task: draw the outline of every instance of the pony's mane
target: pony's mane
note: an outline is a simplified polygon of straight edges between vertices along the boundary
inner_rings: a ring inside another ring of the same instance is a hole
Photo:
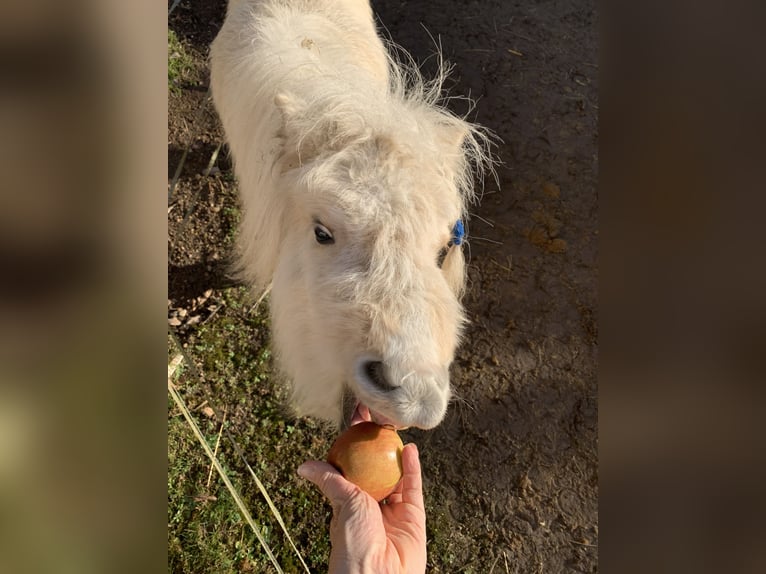
[[[351,97],[346,81],[349,76],[342,73],[335,77],[345,77],[337,82],[329,81],[315,88],[302,106],[308,113],[293,116],[293,133],[300,134],[296,144],[296,152],[309,155],[314,137],[321,136],[322,146],[329,149],[348,150],[367,143],[381,133],[396,133],[401,118],[396,115],[401,111],[420,122],[426,122],[436,129],[463,135],[454,175],[455,184],[460,197],[464,214],[469,204],[475,203],[480,197],[476,190],[476,181],[482,186],[486,174],[495,175],[494,162],[491,152],[496,137],[490,131],[467,120],[466,116],[472,112],[476,103],[469,97],[447,97],[444,86],[452,67],[444,61],[438,48],[436,54],[438,64],[434,79],[426,80],[412,57],[403,48],[387,40],[388,72],[388,90],[386,94],[361,81],[354,85],[355,94]],[[449,100],[462,99],[468,102],[469,109],[465,117],[458,116],[448,108]],[[371,110],[377,108],[378,114],[371,114]],[[378,101],[379,107],[370,104]]]
[[[475,182],[479,182],[482,191],[485,175],[496,177],[495,162],[491,150],[497,137],[488,129],[470,122],[467,118],[475,108],[475,102],[472,98],[449,96],[445,88],[445,84],[453,68],[452,64],[444,60],[440,46],[436,45],[434,55],[437,62],[435,76],[430,81],[424,78],[417,63],[409,52],[391,40],[384,39],[389,63],[389,89],[392,97],[414,108],[423,108],[437,114],[437,121],[443,125],[465,134],[462,143],[463,158],[456,173],[456,184],[464,203],[464,210],[467,203],[473,203],[480,199],[481,194],[476,192]],[[449,101],[461,99],[467,103],[469,109],[464,116],[457,116],[448,107]]]

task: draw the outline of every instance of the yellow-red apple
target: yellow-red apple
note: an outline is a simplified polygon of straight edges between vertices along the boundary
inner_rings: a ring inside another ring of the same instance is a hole
[[[350,427],[337,438],[329,451],[327,460],[342,473],[345,478],[358,486],[377,501],[381,501],[391,494],[401,479],[402,475],[401,455],[403,444],[397,432],[391,428],[380,426],[372,422],[361,422]]]

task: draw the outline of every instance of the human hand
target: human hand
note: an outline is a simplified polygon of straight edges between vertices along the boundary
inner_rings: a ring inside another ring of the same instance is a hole
[[[347,480],[330,464],[318,461],[309,461],[298,467],[298,474],[315,484],[331,502],[333,509],[333,516],[330,527],[331,551],[329,569],[329,574],[418,574],[426,572],[426,543],[425,514],[422,491],[421,469],[416,444],[408,444],[402,450],[403,477],[395,490],[387,499],[387,504],[379,503],[357,486]]]

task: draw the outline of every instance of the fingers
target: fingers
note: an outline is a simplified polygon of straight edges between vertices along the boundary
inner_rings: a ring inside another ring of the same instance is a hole
[[[317,486],[334,507],[338,508],[353,495],[357,492],[358,488],[347,480],[331,465],[327,463],[318,461],[309,461],[302,464],[297,471],[300,476],[308,480]]]
[[[422,489],[422,485],[421,468],[419,460],[419,455],[417,447],[413,442],[405,446],[402,452],[402,456],[403,476],[401,488],[401,501],[412,504],[422,509],[424,508]]]

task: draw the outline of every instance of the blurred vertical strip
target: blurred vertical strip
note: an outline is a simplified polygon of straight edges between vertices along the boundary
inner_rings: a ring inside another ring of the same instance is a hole
[[[765,193],[766,76],[764,72],[766,5],[756,2],[685,1],[602,3],[600,126],[600,380],[600,567],[606,572],[765,572],[766,565],[764,513],[766,389],[763,359],[766,354],[766,242],[762,236]]]
[[[166,6],[147,0],[120,2],[112,0],[25,0],[0,6],[0,342],[0,572],[143,572],[166,569],[164,535],[166,398],[163,392],[166,281],[166,192],[167,63]]]

